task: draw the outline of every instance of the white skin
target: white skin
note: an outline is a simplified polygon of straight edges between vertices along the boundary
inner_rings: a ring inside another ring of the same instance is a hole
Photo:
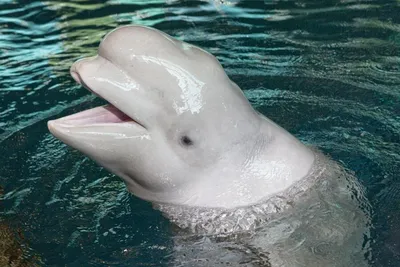
[[[97,56],[78,61],[71,68],[71,74],[75,80],[111,104],[47,122],[51,133],[65,143],[80,151],[123,179],[129,191],[140,198],[154,202],[203,207],[225,208],[229,209],[254,204],[283,191],[306,176],[313,165],[314,154],[291,134],[254,110],[237,85],[230,80],[215,57],[201,49],[175,39],[155,29],[139,26],[125,26],[112,31],[101,42]]]

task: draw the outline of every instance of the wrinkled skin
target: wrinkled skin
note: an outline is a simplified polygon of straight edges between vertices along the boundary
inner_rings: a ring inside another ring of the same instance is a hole
[[[216,219],[222,221],[215,228],[232,224],[236,227],[250,226],[251,230],[241,231],[228,231],[229,233],[202,235],[187,235],[181,231],[175,234],[175,251],[172,266],[189,266],[194,267],[213,266],[217,267],[228,266],[265,267],[365,267],[370,266],[368,261],[371,257],[369,242],[370,237],[369,226],[370,222],[369,207],[362,188],[351,174],[333,161],[318,153],[317,171],[311,174],[319,174],[317,179],[313,179],[312,186],[301,187],[294,197],[287,192],[278,193],[279,198],[290,205],[283,205],[278,201],[272,203],[279,205],[278,209],[270,209],[267,201],[257,205],[236,211],[224,212],[224,217],[216,215]],[[262,223],[256,223],[256,228],[251,228],[253,215]],[[193,209],[189,215],[192,221],[196,217],[196,213]],[[199,220],[197,224],[208,224],[206,220]],[[210,230],[209,226],[201,230]]]
[[[312,165],[314,157],[312,152],[286,131],[254,110],[238,86],[230,80],[214,56],[198,48],[177,40],[157,30],[139,26],[125,26],[112,31],[101,42],[97,56],[78,61],[71,67],[71,74],[76,81],[109,102],[110,106],[100,107],[49,122],[49,129],[60,140],[82,152],[122,178],[131,192],[135,195],[148,201],[193,206],[231,208],[250,205],[284,190],[307,175]]]
[[[261,266],[308,266],[368,266],[363,257],[365,246],[363,238],[368,235],[369,214],[359,207],[365,201],[362,188],[356,183],[356,179],[321,154],[311,150],[282,128],[254,110],[237,85],[230,80],[214,56],[198,48],[177,40],[155,29],[138,26],[125,26],[112,31],[101,42],[97,56],[78,61],[71,68],[71,75],[77,82],[111,104],[95,108],[49,122],[48,126],[53,135],[91,158],[101,165],[122,178],[130,192],[143,199],[150,201],[179,227],[197,233],[193,235],[176,234],[173,266]]]

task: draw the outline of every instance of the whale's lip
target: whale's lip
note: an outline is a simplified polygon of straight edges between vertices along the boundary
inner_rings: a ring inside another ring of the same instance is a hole
[[[131,123],[146,129],[144,125],[120,110],[115,106],[111,104],[106,104],[108,105],[101,106],[86,110],[50,121],[48,122],[49,128],[50,128],[56,125],[67,127],[90,126],[97,126],[101,125],[106,126],[110,126],[110,124],[116,124]],[[83,80],[77,71],[73,68],[71,68],[71,75],[75,81],[86,88],[92,93],[101,98],[107,101],[109,101],[103,97],[90,88]]]
[[[48,122],[51,124],[57,124],[71,127],[76,126],[87,126],[104,124],[127,123],[131,123],[140,124],[111,104],[106,104],[108,105],[101,106],[86,110],[67,116],[54,120]]]

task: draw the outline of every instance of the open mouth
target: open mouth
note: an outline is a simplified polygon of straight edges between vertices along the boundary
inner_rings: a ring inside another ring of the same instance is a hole
[[[137,122],[124,113],[114,106],[110,104],[98,107],[97,107],[79,112],[59,119],[58,120],[60,123],[73,126],[78,126],[100,124],[123,123],[137,123]]]
[[[59,123],[70,126],[84,126],[104,124],[127,123],[134,123],[139,125],[145,128],[143,125],[123,112],[112,104],[106,104],[108,105],[101,106],[86,110],[58,119],[57,120]],[[83,81],[78,73],[72,70],[71,74],[75,81],[76,81],[97,96],[107,101],[107,100],[92,90]]]

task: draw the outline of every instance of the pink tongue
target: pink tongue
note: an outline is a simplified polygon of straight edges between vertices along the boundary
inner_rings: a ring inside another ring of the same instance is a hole
[[[97,107],[92,109],[83,111],[60,119],[63,123],[77,125],[82,125],[102,123],[113,123],[130,122],[134,121],[128,116],[110,104],[105,106]]]

